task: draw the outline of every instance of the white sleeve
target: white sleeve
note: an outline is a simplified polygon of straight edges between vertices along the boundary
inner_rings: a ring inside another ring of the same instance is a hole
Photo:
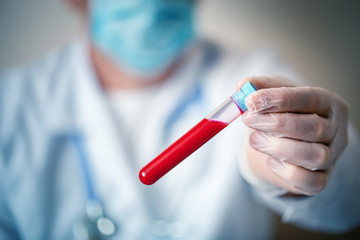
[[[261,182],[256,182],[257,177],[248,171],[245,176],[245,178],[255,179],[255,186],[253,189],[256,197],[276,212],[281,214],[283,222],[291,223],[307,229],[337,233],[341,233],[349,230],[360,223],[360,146],[358,137],[355,127],[349,126],[349,145],[338,160],[325,189],[315,196],[295,198],[276,196],[277,193],[281,193],[281,189],[275,188],[268,185],[261,185]],[[251,181],[250,184],[254,185]]]

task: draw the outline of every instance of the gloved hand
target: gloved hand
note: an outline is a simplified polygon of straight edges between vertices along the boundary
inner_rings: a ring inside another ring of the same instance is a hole
[[[249,139],[248,156],[249,166],[255,175],[275,185],[286,189],[291,193],[298,194],[313,195],[321,191],[326,185],[329,173],[338,158],[347,146],[348,107],[345,101],[337,95],[325,89],[314,87],[299,86],[284,77],[252,77],[241,80],[238,84],[238,89],[249,80],[258,91],[248,96],[245,101],[248,110],[242,117],[243,121],[249,128],[253,129]]]

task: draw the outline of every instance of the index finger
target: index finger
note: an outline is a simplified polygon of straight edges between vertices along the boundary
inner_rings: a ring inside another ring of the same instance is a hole
[[[331,111],[331,101],[332,97],[330,92],[326,90],[321,88],[307,87],[279,87],[281,88],[262,89],[250,95],[245,99],[245,103],[247,107],[250,111],[262,113],[277,112],[311,113],[315,113],[319,115],[324,117],[328,117]]]

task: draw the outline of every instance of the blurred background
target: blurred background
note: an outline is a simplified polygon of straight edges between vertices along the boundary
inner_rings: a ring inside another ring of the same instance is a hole
[[[359,130],[360,128],[360,54],[360,2],[345,0],[340,1],[322,0],[311,0],[297,1],[275,0],[260,1],[248,0],[199,0],[197,15],[199,29],[201,34],[222,44],[240,51],[248,51],[259,48],[269,48],[275,50],[281,58],[294,68],[302,77],[312,85],[325,87],[337,93],[346,99],[350,106],[350,117]],[[79,18],[64,4],[64,0],[0,0],[0,71],[14,66],[23,64],[40,57],[55,47],[63,45],[75,38],[84,30]],[[281,225],[277,239],[302,239],[306,236],[312,238],[338,239],[339,236],[319,235],[309,233],[287,225]],[[355,230],[350,236],[357,235]]]

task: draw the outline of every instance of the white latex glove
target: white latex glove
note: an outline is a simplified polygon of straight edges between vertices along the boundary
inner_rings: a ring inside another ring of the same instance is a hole
[[[326,185],[329,171],[334,165],[337,159],[347,146],[348,138],[347,128],[348,122],[348,107],[345,101],[337,95],[327,90],[315,87],[299,86],[285,78],[278,76],[274,77],[254,77],[241,80],[238,84],[238,89],[248,80],[258,91],[250,95],[246,99],[247,112],[243,115],[243,122],[254,131],[249,136],[248,164],[255,175],[275,185],[286,189],[291,193],[298,194],[313,195],[321,191]]]

